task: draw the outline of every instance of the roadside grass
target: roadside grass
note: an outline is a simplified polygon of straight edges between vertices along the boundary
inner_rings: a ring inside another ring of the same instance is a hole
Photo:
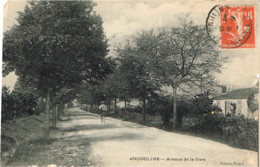
[[[5,152],[9,150],[10,150],[10,148],[14,146],[16,144],[16,140],[12,137],[7,136],[3,135],[1,135],[1,152]]]
[[[14,157],[7,165],[8,166],[21,166],[33,166],[31,165],[40,166],[47,166],[51,165],[60,166],[86,166],[96,164],[89,157],[91,149],[90,148],[91,141],[89,140],[82,142],[83,139],[80,139],[80,141],[75,141],[70,139],[66,140],[59,139],[53,138],[48,139],[50,140],[45,140],[39,139],[30,141],[21,145],[18,149]],[[75,150],[76,146],[79,149]],[[77,152],[81,152],[80,154]]]
[[[22,165],[20,164],[22,161],[24,166],[28,166],[35,165],[40,163],[40,159],[35,159],[34,155],[36,154],[34,153],[41,151],[45,151],[47,148],[47,143],[42,144],[44,143],[38,144],[40,143],[31,144],[29,142],[25,143],[24,143],[19,146],[13,158],[7,164],[7,166],[11,165],[12,166],[18,166]]]
[[[1,136],[6,136],[15,138],[17,143],[19,143],[23,141],[28,141],[29,139],[38,138],[41,136],[42,136],[42,131],[41,127],[43,127],[43,120],[45,119],[43,114],[39,115],[41,116],[28,116],[24,117],[14,120],[8,121],[1,125]]]
[[[6,123],[2,125],[2,133],[1,138],[5,140],[1,140],[1,155],[2,157],[4,147],[5,152],[11,151],[13,147],[16,147],[14,153],[9,159],[0,165],[2,166],[46,166],[50,165],[63,166],[87,166],[94,165],[95,161],[90,158],[91,146],[90,148],[91,141],[85,139],[64,137],[62,129],[58,128],[51,129],[51,138],[43,140],[43,129],[46,125],[45,114],[38,116],[28,116],[11,121],[7,121]],[[70,116],[67,112],[61,117],[60,121],[67,121],[71,120]]]
[[[1,125],[1,165],[5,165],[16,153],[16,152],[21,145],[22,149],[24,145],[30,140],[43,138],[43,133],[42,128],[44,124],[45,117],[44,114],[42,114],[38,116],[33,115],[31,116],[27,116],[12,120],[6,121]]]

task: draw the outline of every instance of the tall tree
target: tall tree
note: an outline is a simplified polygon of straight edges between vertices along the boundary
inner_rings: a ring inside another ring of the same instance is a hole
[[[186,89],[193,89],[197,87],[200,88],[203,82],[204,89],[209,85],[213,86],[215,82],[213,73],[220,72],[221,63],[225,60],[220,55],[217,47],[214,43],[207,35],[203,26],[195,25],[191,22],[187,23],[185,20],[179,27],[167,28],[156,30],[145,31],[137,35],[136,39],[138,45],[136,46],[145,59],[144,61],[150,66],[151,76],[154,80],[158,81],[163,85],[167,85],[172,88],[173,104],[174,127],[178,126],[177,119],[178,121],[177,108],[177,89],[186,86]]]
[[[113,73],[107,76],[107,78],[102,82],[101,87],[103,93],[105,98],[108,103],[108,109],[110,113],[111,104],[111,100],[115,99],[115,106],[116,104],[116,100],[118,97],[118,79],[116,77],[116,72]]]
[[[125,82],[123,86],[126,88],[121,90],[123,90],[123,94],[127,97],[133,98],[137,98],[141,100],[143,104],[143,120],[145,120],[146,116],[146,102],[148,98],[154,91],[158,89],[156,85],[155,87],[155,82],[151,82],[150,77],[150,72],[147,65],[147,62],[143,61],[142,54],[141,56],[139,50],[137,50],[135,46],[130,46],[132,45],[128,44],[120,51],[119,50],[120,62],[120,67],[119,67],[121,75],[122,80]]]
[[[259,106],[258,100],[256,100],[254,94],[252,94],[248,97],[247,102],[247,104],[252,114],[252,118],[253,118],[254,112],[258,110]]]
[[[107,51],[107,42],[103,30],[101,17],[97,15],[93,9],[95,4],[91,1],[30,1],[23,12],[19,12],[18,24],[4,34],[3,45],[3,52],[4,70],[10,71],[14,70],[16,74],[21,78],[31,78],[31,81],[39,91],[44,93],[46,98],[46,110],[49,110],[50,93],[55,93],[65,87],[72,88],[79,83],[83,81],[88,82],[104,77],[109,70],[109,66],[105,58]]]

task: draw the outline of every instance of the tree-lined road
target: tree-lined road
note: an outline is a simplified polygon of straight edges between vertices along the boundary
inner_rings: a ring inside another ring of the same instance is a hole
[[[243,163],[243,166],[257,166],[257,153],[252,151],[234,148],[228,146],[220,143],[195,137],[168,132],[154,128],[140,125],[138,124],[119,120],[107,117],[106,124],[100,124],[100,116],[87,112],[83,111],[77,108],[69,109],[70,120],[58,123],[58,127],[62,133],[56,136],[58,139],[48,146],[48,149],[36,152],[30,160],[10,163],[9,165],[44,165],[53,164],[71,166],[71,165],[78,166],[139,166],[205,166],[211,167],[214,166],[235,166],[230,163]]]

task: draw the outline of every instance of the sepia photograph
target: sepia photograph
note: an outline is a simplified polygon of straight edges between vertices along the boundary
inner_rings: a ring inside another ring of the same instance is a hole
[[[2,67],[1,112],[1,166],[14,167],[128,167],[259,167],[259,86],[260,64],[260,0],[239,1],[235,0],[76,0],[7,0],[1,4],[2,11],[1,52]]]

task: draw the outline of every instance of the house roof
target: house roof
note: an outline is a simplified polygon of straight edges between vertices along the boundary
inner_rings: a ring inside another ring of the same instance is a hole
[[[216,100],[234,99],[246,99],[250,96],[249,95],[253,94],[257,94],[259,92],[259,88],[258,87],[254,87],[252,88],[248,88],[236,89],[221,95],[214,98]]]

